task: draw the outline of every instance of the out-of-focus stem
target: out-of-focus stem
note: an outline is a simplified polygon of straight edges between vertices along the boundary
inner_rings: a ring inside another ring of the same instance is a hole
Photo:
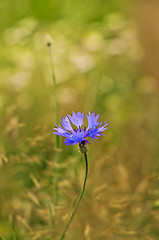
[[[55,122],[58,123],[59,115],[59,105],[57,95],[57,88],[55,72],[54,68],[54,64],[52,50],[52,45],[50,40],[47,44],[49,52],[51,64],[52,73],[53,87],[53,94],[55,102],[54,106],[55,118]],[[58,172],[57,167],[54,173],[54,177],[53,181],[54,187],[54,210],[52,222],[54,228],[56,216],[57,205],[58,203]],[[56,135],[56,150],[57,150],[56,154],[55,163],[55,167],[56,167],[59,161],[59,150],[60,146],[59,137],[60,136]]]

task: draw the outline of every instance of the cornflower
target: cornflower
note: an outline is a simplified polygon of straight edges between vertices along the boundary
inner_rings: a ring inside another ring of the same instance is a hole
[[[97,138],[100,136],[105,134],[100,133],[108,129],[108,123],[106,123],[102,126],[102,122],[98,122],[99,114],[95,116],[94,112],[91,114],[89,111],[89,115],[85,114],[87,118],[88,122],[87,128],[84,124],[84,113],[77,112],[77,114],[76,115],[73,111],[72,115],[66,115],[61,122],[62,126],[62,128],[60,125],[56,125],[56,128],[53,129],[57,131],[54,134],[65,137],[65,139],[64,143],[67,145],[74,145],[79,143],[79,147],[82,153],[87,152],[86,150],[87,148],[87,144],[90,143],[87,138],[91,138],[93,140],[99,139]],[[76,127],[72,127],[71,123]]]
[[[100,133],[108,129],[108,123],[106,123],[102,126],[102,122],[98,122],[99,117],[99,113],[96,117],[94,111],[91,115],[90,111],[89,114],[85,114],[87,118],[88,124],[87,128],[84,124],[84,113],[77,112],[77,114],[76,115],[73,111],[72,116],[68,114],[64,117],[63,118],[61,122],[62,126],[58,125],[54,125],[57,126],[53,129],[57,131],[52,133],[54,133],[54,134],[65,137],[64,143],[67,145],[74,145],[79,143],[79,150],[84,154],[85,164],[86,168],[84,181],[81,193],[80,194],[76,204],[72,213],[66,225],[60,238],[60,240],[63,240],[65,237],[68,229],[71,223],[76,212],[80,202],[84,193],[86,184],[88,169],[87,150],[87,146],[90,142],[88,141],[90,137],[90,139],[95,140],[100,136],[105,134]],[[71,122],[74,126],[73,128],[71,124]]]

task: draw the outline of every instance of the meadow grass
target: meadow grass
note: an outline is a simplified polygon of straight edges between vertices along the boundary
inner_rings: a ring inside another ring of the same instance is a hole
[[[1,22],[2,37],[0,49],[1,53],[0,70],[0,119],[1,123],[0,146],[0,235],[3,240],[46,240],[59,239],[64,227],[67,223],[78,199],[84,177],[82,154],[78,152],[77,146],[67,146],[61,143],[60,148],[60,161],[57,161],[59,144],[52,134],[54,125],[57,119],[56,99],[55,95],[51,77],[50,59],[43,41],[45,33],[49,32],[53,38],[53,45],[54,67],[56,73],[57,87],[56,93],[60,102],[59,120],[68,113],[94,111],[100,114],[102,122],[106,120],[110,123],[108,132],[97,141],[89,146],[89,172],[85,194],[79,206],[76,216],[70,226],[66,238],[72,240],[144,240],[157,240],[159,235],[158,225],[159,191],[158,174],[159,170],[158,157],[158,99],[156,79],[145,71],[142,67],[144,55],[138,39],[137,29],[133,21],[125,17],[123,8],[113,1],[109,3],[94,2],[86,8],[83,2],[72,3],[71,7],[65,3],[61,4],[55,0],[56,4],[45,6],[41,0],[38,7],[32,2],[27,6],[19,8],[20,1],[16,4],[13,12],[11,0],[2,1],[6,11],[2,11],[3,26]],[[56,211],[56,221],[53,229]]]

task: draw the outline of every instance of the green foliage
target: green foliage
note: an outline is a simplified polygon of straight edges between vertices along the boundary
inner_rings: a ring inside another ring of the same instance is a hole
[[[13,240],[17,240],[15,227],[14,224],[13,220],[12,223],[12,238]]]
[[[0,28],[2,32],[0,42],[0,118],[1,125],[0,138],[0,233],[4,240],[18,239],[47,240],[58,239],[78,197],[81,189],[83,178],[83,160],[77,146],[65,146],[61,141],[60,162],[55,165],[56,148],[55,139],[52,133],[55,122],[53,91],[50,60],[47,47],[45,45],[45,36],[47,32],[53,37],[53,53],[60,106],[60,119],[66,114],[75,111],[87,112],[94,111],[100,114],[102,122],[107,121],[110,128],[102,138],[89,146],[88,154],[89,164],[89,172],[85,195],[69,230],[69,240],[91,239],[100,240],[129,240],[144,239],[157,240],[159,235],[158,226],[158,216],[159,186],[158,181],[159,163],[158,132],[159,126],[157,84],[156,79],[143,68],[144,55],[133,19],[128,19],[125,13],[129,11],[118,1],[47,1],[20,1],[2,0],[1,9]],[[54,209],[54,171],[59,173],[57,218],[55,224],[55,232],[52,231],[52,220]]]

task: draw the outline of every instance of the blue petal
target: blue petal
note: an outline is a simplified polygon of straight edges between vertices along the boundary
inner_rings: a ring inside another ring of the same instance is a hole
[[[70,136],[71,134],[65,130],[59,125],[60,126],[56,125],[58,127],[56,128],[52,128],[58,132],[53,132],[53,134],[54,134],[66,137]]]
[[[73,130],[70,122],[67,116],[63,117],[63,120],[61,121],[62,125],[64,128],[64,129],[72,132]]]
[[[87,130],[91,129],[92,128],[96,128],[99,124],[99,122],[97,122],[99,117],[99,113],[96,117],[94,112],[91,114],[89,111],[89,115],[86,114],[88,122],[88,125]]]
[[[101,127],[102,122],[101,124],[100,122],[100,127],[99,128],[100,132],[105,130],[109,128],[110,127],[106,127],[108,126],[108,122],[107,124],[105,120],[105,124]]]
[[[108,124],[109,123],[104,122],[106,123],[101,127],[102,123],[100,123],[99,127],[96,128],[94,127],[87,132],[86,137],[90,137],[94,140],[99,138],[96,137],[103,135],[102,133],[101,135],[101,132],[109,128],[108,126],[107,128]]]
[[[77,127],[81,127],[83,125],[84,115],[83,113],[77,112],[77,113],[76,115],[73,111],[72,115],[73,116],[69,115],[68,114],[69,118],[73,124]]]
[[[83,129],[82,131],[78,130],[76,131],[78,132],[73,131],[75,132],[71,135],[67,136],[65,141],[63,142],[68,145],[69,145],[73,144],[72,145],[78,144],[76,143],[80,143],[80,142],[85,140],[85,130]]]

